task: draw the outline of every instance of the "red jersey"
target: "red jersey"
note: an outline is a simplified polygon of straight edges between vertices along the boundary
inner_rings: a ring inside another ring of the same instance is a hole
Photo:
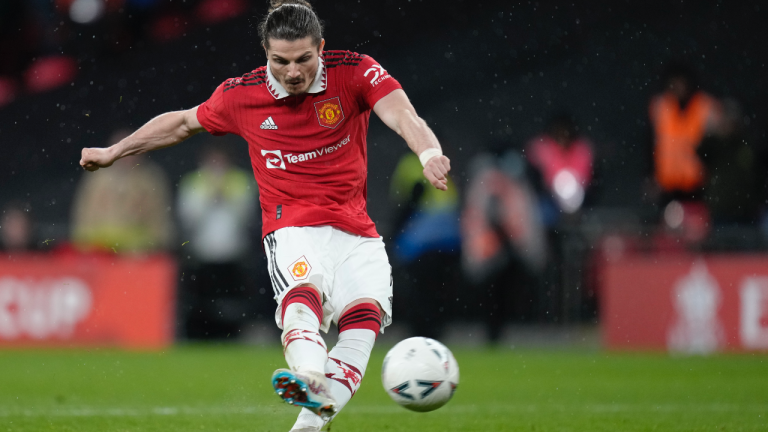
[[[269,64],[237,78],[228,79],[218,87],[207,101],[200,105],[197,114],[200,124],[213,135],[236,134],[247,140],[255,178],[259,186],[263,223],[263,236],[282,227],[330,225],[361,236],[378,237],[375,227],[367,213],[367,151],[366,138],[371,110],[376,102],[394,90],[401,88],[398,82],[370,57],[347,51],[325,51],[320,58],[317,74],[307,93],[296,96],[290,96],[270,72]]]

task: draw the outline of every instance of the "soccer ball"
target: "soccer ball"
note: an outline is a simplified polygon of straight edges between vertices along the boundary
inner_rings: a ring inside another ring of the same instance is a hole
[[[388,352],[384,360],[382,368],[382,382],[386,391],[395,402],[408,409],[419,412],[428,412],[439,408],[447,403],[453,395],[459,382],[459,370],[457,362],[450,350],[438,341],[423,337],[413,337],[401,341]]]

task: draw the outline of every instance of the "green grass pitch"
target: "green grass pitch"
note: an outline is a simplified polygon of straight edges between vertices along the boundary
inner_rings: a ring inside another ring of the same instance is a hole
[[[586,351],[552,351],[465,349],[453,348],[461,369],[461,382],[452,402],[435,412],[423,414],[409,412],[393,403],[382,389],[379,373],[386,348],[376,349],[360,391],[331,427],[336,431],[768,431],[768,355],[730,355],[710,357],[672,357],[661,354],[614,354]],[[284,364],[280,347],[263,348],[239,346],[181,346],[162,353],[143,353],[96,350],[84,351],[0,351],[0,431],[228,431],[288,431],[295,420],[297,409],[284,404],[273,393],[269,381],[272,370]]]

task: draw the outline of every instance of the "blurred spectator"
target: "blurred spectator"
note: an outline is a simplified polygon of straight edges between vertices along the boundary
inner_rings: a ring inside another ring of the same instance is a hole
[[[72,217],[71,238],[76,247],[82,250],[97,249],[112,250],[116,252],[147,252],[167,250],[173,237],[173,227],[171,215],[171,196],[168,182],[162,171],[146,157],[134,156],[119,160],[111,169],[85,173],[75,193]],[[116,142],[130,134],[125,130],[119,130],[112,135],[110,143]]]
[[[703,196],[715,226],[732,225],[754,225],[759,221],[760,211],[767,194],[763,187],[766,166],[759,166],[763,156],[764,149],[759,148],[755,139],[746,132],[744,125],[743,114],[739,105],[735,100],[724,100],[722,122],[716,133],[704,139],[697,151],[706,168],[706,178],[703,190]]]
[[[29,214],[29,208],[17,203],[9,203],[4,209],[0,218],[0,249],[9,252],[24,252],[35,248],[35,240],[33,234],[33,226],[31,218]]]
[[[468,188],[461,220],[463,268],[470,282],[474,284],[481,297],[478,302],[481,307],[480,312],[485,318],[489,339],[495,343],[500,339],[503,324],[511,317],[520,321],[528,321],[534,318],[535,310],[538,305],[538,280],[545,263],[546,256],[545,235],[536,195],[528,180],[526,161],[512,150],[501,154],[481,154],[472,161]]]
[[[585,201],[593,174],[593,145],[587,138],[580,135],[571,114],[563,113],[555,116],[550,120],[545,132],[529,141],[526,152],[531,166],[537,175],[535,183],[542,190],[541,198],[545,224],[550,227],[556,224],[561,213],[572,214],[580,210]]]
[[[547,240],[548,257],[543,275],[543,290],[547,297],[541,297],[541,308],[550,314],[549,319],[556,320],[564,313],[574,313],[566,310],[569,306],[558,299],[588,296],[590,292],[579,288],[584,286],[583,274],[573,279],[573,269],[584,267],[584,257],[574,256],[565,250],[583,241],[581,230],[576,229],[581,222],[581,211],[593,196],[594,164],[593,146],[588,138],[579,133],[579,129],[571,114],[564,112],[551,117],[544,132],[528,142],[526,152],[530,166],[532,183],[538,194]],[[578,303],[593,306],[594,297],[581,299]]]
[[[543,281],[544,291],[547,295],[541,308],[551,314],[548,318],[554,320],[577,312],[567,309],[572,307],[557,299],[580,297],[577,303],[594,307],[594,297],[588,297],[592,291],[580,289],[584,284],[583,275],[573,271],[584,266],[584,256],[576,256],[566,251],[585,241],[579,228],[582,210],[594,196],[594,161],[593,144],[581,133],[571,114],[565,112],[554,115],[549,121],[544,132],[527,142],[526,152],[531,168],[532,183],[537,191],[546,232],[548,255]]]
[[[395,304],[403,308],[403,314],[412,327],[413,332],[421,336],[437,338],[449,313],[448,308],[451,295],[457,288],[457,270],[459,262],[460,233],[459,222],[459,194],[455,184],[448,177],[448,191],[441,191],[431,186],[424,177],[422,164],[414,153],[409,152],[401,158],[395,170],[390,187],[391,198],[396,205],[393,263],[401,268],[394,272],[403,299]]]
[[[185,240],[184,248],[188,248],[192,260],[183,270],[185,274],[182,311],[186,336],[192,338],[224,338],[228,335],[236,337],[247,312],[246,278],[242,264],[251,251],[250,230],[256,217],[255,208],[257,189],[250,173],[232,165],[227,154],[219,147],[208,147],[202,154],[199,170],[185,175],[181,180],[178,198],[178,209]]]
[[[718,124],[721,116],[719,103],[704,91],[698,90],[695,75],[691,69],[682,65],[673,64],[668,67],[664,77],[664,90],[652,99],[649,108],[649,114],[654,133],[654,176],[659,186],[664,194],[688,197],[699,193],[704,181],[704,171],[701,161],[695,152],[707,133],[712,132]]]
[[[663,77],[663,91],[652,98],[649,107],[649,115],[654,135],[653,152],[653,176],[660,193],[659,199],[666,225],[673,229],[681,229],[689,240],[700,240],[707,234],[708,215],[702,200],[702,189],[705,179],[704,165],[696,152],[705,136],[718,128],[722,117],[720,103],[714,98],[698,88],[696,76],[692,69],[686,65],[672,63],[668,65]]]

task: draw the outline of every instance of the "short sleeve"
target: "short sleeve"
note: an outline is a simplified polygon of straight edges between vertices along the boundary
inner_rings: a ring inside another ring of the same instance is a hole
[[[203,103],[198,107],[197,116],[199,122],[210,134],[217,136],[221,136],[230,133],[237,134],[238,132],[236,125],[232,120],[232,116],[226,103],[225,102],[224,93],[228,86],[230,79],[217,87],[209,99]]]
[[[352,68],[352,76],[350,80],[352,84],[355,95],[363,110],[370,110],[379,100],[393,91],[402,88],[400,84],[377,62],[372,58],[368,56],[362,56],[362,59],[358,65]]]

